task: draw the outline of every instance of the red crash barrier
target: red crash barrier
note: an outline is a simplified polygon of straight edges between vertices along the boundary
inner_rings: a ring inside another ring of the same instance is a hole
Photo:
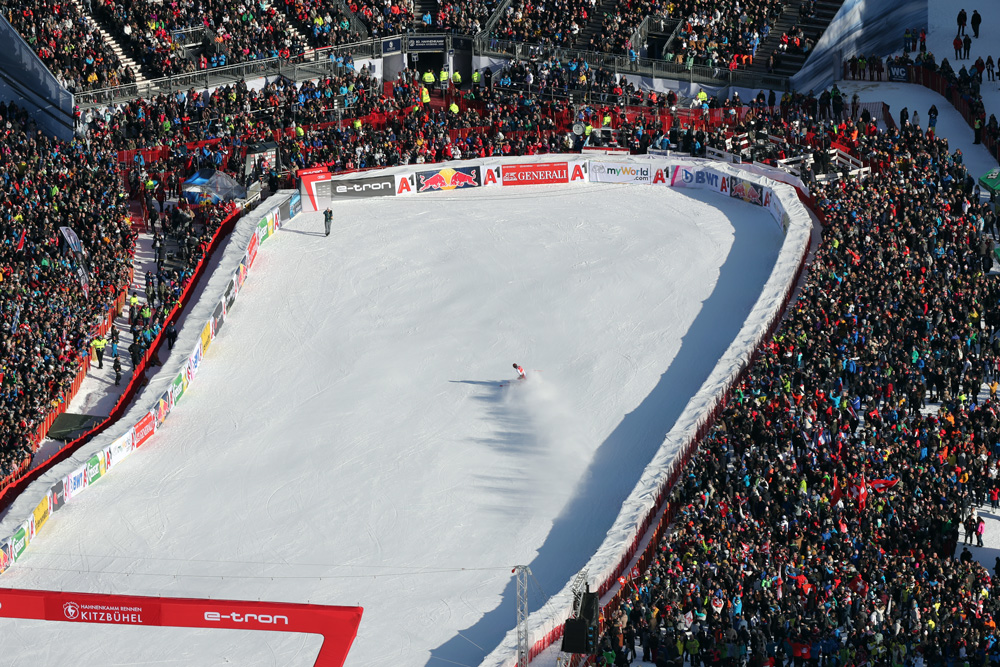
[[[290,603],[150,597],[27,590],[0,589],[0,617],[74,623],[128,626],[147,626],[247,630],[317,634],[323,636],[323,644],[314,663],[315,667],[342,667],[356,636],[363,611],[362,607],[330,606]]]

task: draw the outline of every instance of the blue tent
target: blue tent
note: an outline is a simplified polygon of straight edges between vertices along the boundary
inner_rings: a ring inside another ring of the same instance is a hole
[[[197,204],[207,195],[213,203],[246,198],[246,189],[233,178],[223,172],[212,169],[202,169],[185,181],[182,187],[182,194],[189,202]]]

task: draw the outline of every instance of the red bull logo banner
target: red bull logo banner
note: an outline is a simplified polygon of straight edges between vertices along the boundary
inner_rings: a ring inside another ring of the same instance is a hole
[[[763,187],[735,176],[730,176],[730,196],[758,206],[764,206]]]
[[[415,188],[418,193],[434,191],[447,191],[481,186],[480,171],[478,166],[472,167],[462,167],[456,168],[448,167],[435,171],[417,172],[416,177]]]
[[[0,543],[0,574],[7,570],[13,562],[10,551],[10,542],[6,540]]]

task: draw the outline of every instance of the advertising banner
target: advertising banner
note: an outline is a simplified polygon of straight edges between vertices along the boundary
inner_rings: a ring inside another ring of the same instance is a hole
[[[107,454],[107,468],[110,469],[126,458],[134,449],[133,439],[135,431],[131,430],[117,439],[110,445],[106,448]]]
[[[202,352],[201,341],[199,340],[198,344],[188,361],[186,368],[187,379],[189,384],[193,380],[197,373],[202,359]]]
[[[447,167],[437,170],[416,172],[416,192],[421,193],[432,191],[447,191],[464,188],[479,187],[481,183],[479,166],[453,168]]]
[[[563,184],[568,183],[570,176],[568,162],[551,162],[549,163],[541,163],[518,165],[502,165],[502,182],[503,186],[516,185]]]
[[[182,371],[174,380],[171,386],[172,400],[175,405],[179,400],[186,390],[188,385],[186,373]]]
[[[64,481],[64,494],[67,501],[69,500],[87,486],[86,467],[84,466],[67,475]]]
[[[88,485],[92,484],[101,477],[102,477],[106,470],[102,456],[95,454],[86,462],[86,470]]]
[[[254,233],[250,238],[244,261],[248,268],[251,268],[256,257],[259,244],[258,234]]]
[[[745,180],[736,176],[730,176],[730,197],[739,199],[757,206],[764,206],[763,193],[763,186]]]
[[[201,350],[206,353],[211,343],[213,336],[213,324],[211,320],[205,323],[205,325],[202,330],[200,341],[201,343]]]
[[[13,562],[13,559],[11,555],[11,543],[9,538],[4,540],[0,541],[0,575],[7,570]]]
[[[50,499],[47,494],[39,503],[33,511],[32,516],[36,532],[42,528],[47,521],[50,515]]]
[[[395,195],[395,178],[391,175],[381,175],[383,176],[366,177],[326,181],[328,182],[317,181],[316,186],[316,194],[320,205],[326,200],[381,197]]]
[[[10,559],[15,562],[22,556],[28,545],[29,539],[27,532],[24,525],[21,525],[11,538],[10,549]]]
[[[234,277],[228,284],[223,297],[223,300],[226,306],[227,313],[235,301],[237,294],[237,289],[236,278]]]
[[[788,230],[783,224],[783,218],[787,218],[784,208],[778,195],[774,192],[772,188],[765,186],[760,186],[763,192],[763,205],[768,211],[784,234]]]
[[[65,503],[64,484],[64,480],[60,480],[53,485],[50,489],[49,495],[51,511],[55,512],[62,508]]]
[[[887,67],[888,73],[888,81],[893,82],[909,82],[909,68],[905,65],[890,65]]]
[[[729,176],[724,175],[707,168],[682,165],[676,165],[673,170],[670,183],[672,187],[689,187],[713,190],[717,192],[729,194]]]
[[[29,544],[33,540],[36,535],[36,530],[34,522],[34,516],[31,513],[22,525]]]
[[[50,620],[81,623],[98,623],[116,625],[160,625],[160,605],[152,600],[139,605],[134,603],[128,605],[98,604],[82,601],[84,596],[76,596],[79,600],[72,599],[73,594],[69,593],[65,601],[54,598],[48,598],[44,601],[46,617]]]
[[[294,193],[289,200],[289,220],[293,218],[302,211],[302,199],[300,193]]]
[[[237,268],[234,274],[234,279],[236,283],[236,291],[237,293],[244,283],[247,275],[247,268],[246,257]]]
[[[212,315],[212,327],[216,336],[223,325],[225,318],[225,301],[223,297],[217,305]]]
[[[637,164],[627,163],[604,162],[591,160],[589,166],[589,178],[590,182],[619,183],[651,184],[656,167],[650,163],[643,163]]]
[[[172,394],[170,389],[158,398],[154,409],[155,417],[156,429],[158,429],[168,415],[172,408]]]
[[[502,166],[496,166],[488,167],[486,166],[480,166],[481,178],[481,182],[482,186],[487,187],[498,186],[502,184]]]
[[[155,431],[155,417],[152,411],[146,414],[134,427],[134,447],[139,448],[152,436]]]

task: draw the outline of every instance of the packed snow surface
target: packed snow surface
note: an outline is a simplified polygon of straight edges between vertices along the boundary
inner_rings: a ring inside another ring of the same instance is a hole
[[[771,271],[783,237],[766,210],[706,192],[643,186],[589,186],[498,188],[334,204],[334,231],[325,238],[321,214],[301,215],[263,246],[238,301],[207,355],[196,380],[155,438],[52,517],[22,560],[3,576],[3,587],[361,605],[365,610],[349,666],[477,665],[515,623],[513,565],[532,567],[530,606],[534,610],[571,578],[596,549],[666,433],[736,335]],[[270,633],[103,627],[2,620],[0,664],[74,665],[312,665],[319,638]],[[527,380],[515,381],[514,361],[526,368]]]

